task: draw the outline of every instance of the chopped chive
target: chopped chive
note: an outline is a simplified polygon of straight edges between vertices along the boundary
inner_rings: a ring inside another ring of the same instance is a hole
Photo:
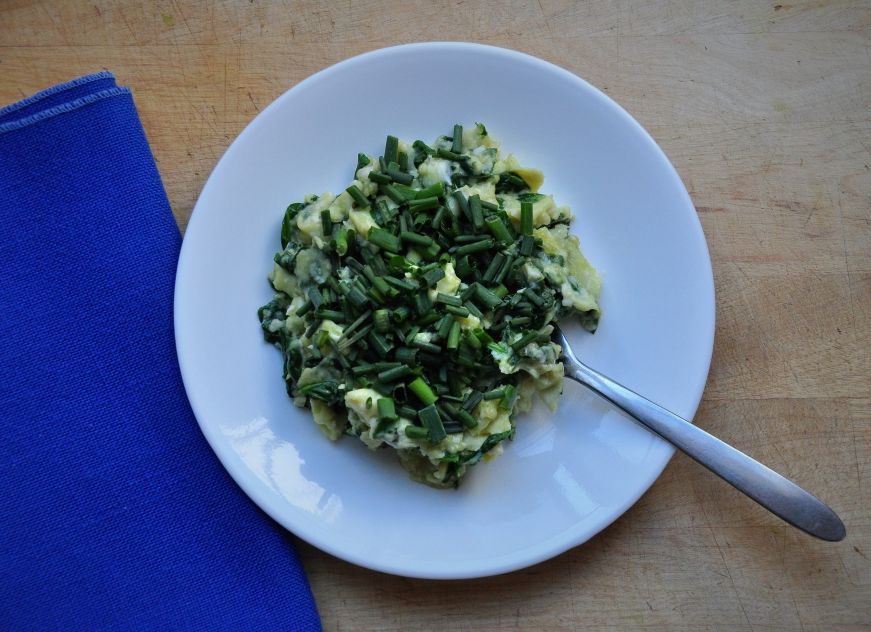
[[[440,250],[440,246],[434,242],[424,249],[425,250],[420,251],[423,256],[428,259],[432,259],[436,257]]]
[[[483,208],[484,208],[491,211],[496,211],[500,210],[498,205],[491,202],[485,201],[482,200],[481,204]]]
[[[390,232],[382,228],[372,227],[369,231],[367,238],[369,242],[389,252],[398,253],[401,251],[401,240]]]
[[[358,327],[372,314],[372,310],[367,310],[354,321],[344,329],[342,336],[340,340],[347,336]]]
[[[400,239],[405,242],[423,246],[428,246],[434,243],[432,238],[422,234],[408,231],[404,231],[400,233]]]
[[[364,363],[356,366],[351,369],[352,374],[357,377],[371,373],[377,372],[377,367],[373,364]]]
[[[398,414],[402,417],[411,420],[415,419],[417,415],[417,411],[413,408],[407,405],[400,405],[397,410]]]
[[[363,307],[369,304],[370,302],[369,298],[356,286],[350,286],[347,296],[349,301],[359,308]]]
[[[443,423],[436,407],[434,404],[429,404],[418,412],[419,419],[424,427],[428,430],[430,440],[434,443],[439,443],[446,435],[445,429]]]
[[[460,317],[466,317],[470,315],[469,310],[465,307],[461,306],[448,305],[447,304],[445,308],[447,312]]]
[[[426,291],[422,290],[417,293],[414,300],[416,313],[421,317],[427,314],[432,308],[432,304]]]
[[[431,209],[439,205],[439,198],[436,196],[421,197],[419,195],[409,201],[409,208],[412,212]]]
[[[390,319],[390,312],[386,309],[377,309],[373,315],[373,319],[375,331],[382,334],[389,332],[391,328]]]
[[[442,350],[441,347],[430,342],[412,340],[411,343],[414,346],[422,350],[432,353],[436,354],[441,353]]]
[[[419,400],[426,406],[433,404],[438,398],[427,383],[422,378],[418,377],[407,385],[408,389],[412,391]]]
[[[487,307],[491,309],[502,303],[501,299],[492,292],[480,284],[475,284],[475,295],[476,299]]]
[[[406,306],[402,305],[393,310],[391,317],[393,322],[400,323],[404,322],[410,314],[410,309]]]
[[[503,285],[500,284],[493,288],[491,290],[494,295],[501,299],[505,297],[508,293],[508,289]]]
[[[517,396],[516,388],[510,384],[504,387],[504,394],[499,404],[500,408],[502,408],[506,410],[510,410],[513,406]]]
[[[445,277],[445,273],[443,269],[439,268],[435,268],[430,270],[423,274],[421,278],[428,287],[432,287],[440,280]]]
[[[323,319],[328,319],[337,322],[342,322],[346,321],[346,317],[344,312],[339,311],[335,310],[324,309],[320,309],[316,312],[318,316]]]
[[[469,347],[470,347],[474,350],[480,349],[482,347],[482,343],[474,333],[468,330],[465,335],[465,340]]]
[[[508,320],[509,324],[513,327],[517,327],[530,324],[532,319],[528,316],[521,316],[519,317],[513,317]]]
[[[404,278],[400,279],[388,275],[383,277],[384,281],[398,289],[405,291],[413,291],[418,289],[418,284],[411,279]]]
[[[361,190],[355,185],[350,185],[346,190],[350,195],[353,199],[356,204],[359,208],[367,208],[371,205],[368,200]]]
[[[502,283],[512,266],[515,260],[512,255],[507,255],[504,261],[499,270],[494,277],[493,280],[496,283]]]
[[[403,193],[399,191],[396,187],[391,184],[384,184],[381,188],[385,195],[398,205],[405,203],[407,199]]]
[[[527,287],[522,290],[522,295],[527,299],[533,303],[538,307],[543,307],[545,300],[539,295],[531,288]]]
[[[468,256],[463,256],[456,259],[455,268],[455,273],[461,278],[465,279],[474,274],[474,270],[471,264]]]
[[[295,312],[296,316],[302,317],[309,312],[315,307],[310,299],[308,300]]]
[[[521,229],[521,234],[525,236],[531,236],[533,233],[533,202],[523,201],[521,203],[520,223]]]
[[[476,194],[470,197],[469,202],[471,221],[475,231],[479,231],[484,225],[484,220],[480,196]]]
[[[462,301],[459,297],[455,296],[447,295],[443,293],[439,292],[436,296],[436,302],[458,307],[462,305]]]
[[[442,319],[437,329],[437,334],[439,338],[443,339],[447,338],[450,332],[451,328],[454,323],[455,317],[451,314],[446,314]]]
[[[457,203],[460,209],[464,216],[470,217],[470,212],[469,203],[465,195],[459,190],[455,190],[453,193],[453,196]]]
[[[342,228],[337,232],[335,239],[334,247],[338,255],[342,256],[346,254],[348,250],[348,241],[349,243],[348,234],[348,229]]]
[[[321,220],[322,230],[325,237],[329,237],[332,233],[333,226],[329,210],[325,209],[321,211]]]
[[[410,185],[413,181],[413,176],[400,170],[398,165],[395,163],[390,163],[385,172],[394,182],[406,185]]]
[[[436,155],[441,158],[453,161],[459,161],[463,159],[463,156],[455,152],[440,148],[436,150]]]
[[[446,347],[449,349],[457,349],[459,343],[461,327],[459,322],[454,321],[451,327],[447,338]]]
[[[464,307],[469,311],[471,315],[473,315],[478,318],[483,318],[483,313],[471,302],[464,303]]]
[[[534,249],[535,242],[534,237],[527,235],[523,235],[520,242],[519,253],[523,256],[530,256]]]
[[[482,398],[485,400],[490,400],[503,399],[505,392],[503,388],[497,388],[482,394]]]
[[[376,353],[382,357],[386,357],[389,352],[392,348],[392,344],[387,341],[383,336],[375,331],[370,331],[368,338],[375,349]]]
[[[318,308],[325,302],[322,294],[318,288],[313,286],[308,291],[308,296],[315,308]]]
[[[488,282],[492,281],[501,268],[506,258],[502,253],[496,253],[484,273],[482,279]]]
[[[416,192],[415,197],[416,200],[432,197],[444,197],[444,186],[442,182],[438,182]]]
[[[391,184],[393,181],[390,177],[385,175],[380,172],[373,171],[369,172],[368,176],[367,176],[369,180],[378,184],[387,185]]]
[[[410,425],[405,426],[405,433],[408,438],[415,439],[424,439],[430,436],[429,430],[426,428]]]
[[[409,375],[412,373],[412,369],[406,365],[401,365],[401,366],[388,369],[378,373],[377,378],[383,382],[393,382]]]
[[[469,412],[462,408],[457,410],[457,417],[463,425],[467,428],[472,429],[478,426],[478,422]]]
[[[478,404],[483,398],[483,394],[479,391],[472,391],[467,395],[462,404],[462,408],[467,411],[471,412]]]
[[[458,154],[462,153],[463,149],[463,129],[461,125],[455,124],[453,128],[453,134],[452,151]]]
[[[413,144],[413,148],[422,153],[429,155],[433,155],[436,153],[434,149],[422,141],[420,140],[415,140]]]
[[[394,354],[397,361],[408,365],[415,365],[417,359],[418,349],[404,347],[396,350],[395,354]]]
[[[409,165],[407,152],[400,151],[398,154],[398,161],[399,166],[402,171],[408,171]]]
[[[504,244],[510,244],[513,240],[509,231],[502,219],[496,216],[490,216],[485,221],[488,228],[495,238]]]
[[[392,162],[397,162],[398,158],[398,137],[389,134],[386,139],[384,155],[384,160],[386,164],[390,164]]]
[[[490,239],[491,237],[485,234],[472,234],[470,235],[459,235],[454,238],[454,242],[457,244],[464,244],[476,242],[484,240]]]
[[[510,344],[511,348],[515,351],[520,351],[538,338],[539,332],[534,330],[530,330],[525,333],[517,340]]]
[[[460,256],[480,252],[491,249],[495,246],[495,242],[491,239],[484,239],[486,240],[477,241],[459,246],[454,249],[454,256]]]
[[[384,277],[377,276],[370,265],[365,265],[362,270],[363,274],[367,279],[379,293],[392,297],[397,295],[398,291],[395,289],[390,287]]]
[[[366,155],[362,153],[358,153],[357,165],[356,169],[357,171],[366,166],[370,164],[370,159]]]

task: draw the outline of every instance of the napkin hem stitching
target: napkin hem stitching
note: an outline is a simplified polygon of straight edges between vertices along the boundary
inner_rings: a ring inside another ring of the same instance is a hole
[[[29,126],[48,118],[75,110],[100,100],[111,97],[130,94],[130,89],[122,86],[108,89],[88,95],[84,97],[55,106],[20,119],[13,120],[6,123],[0,124],[0,134]]]
[[[59,84],[35,93],[21,100],[6,106],[0,109],[0,117],[7,115],[55,94],[92,82],[103,79],[114,79],[113,74],[107,71],[101,71],[85,75],[64,83]]]

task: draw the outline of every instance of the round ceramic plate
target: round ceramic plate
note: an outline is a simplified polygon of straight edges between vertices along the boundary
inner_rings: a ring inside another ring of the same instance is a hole
[[[285,207],[308,193],[339,192],[351,181],[357,153],[381,154],[386,134],[431,141],[457,123],[483,122],[504,149],[545,173],[543,190],[574,211],[583,251],[603,276],[602,321],[594,336],[573,325],[565,328],[579,356],[595,368],[689,419],[695,412],[707,378],[714,332],[714,295],[710,263],[704,236],[685,187],[661,150],[637,122],[604,94],[569,72],[531,56],[488,46],[456,43],[426,43],[378,50],[337,64],[294,86],[258,115],[229,148],[212,173],[196,205],[183,242],[175,294],[175,323],[179,361],[187,393],[203,432],[229,473],[255,502],[291,532],[331,554],[365,567],[401,575],[431,578],[466,578],[507,572],[542,561],[586,541],[626,511],[656,481],[674,449],[575,384],[568,381],[556,414],[539,407],[517,419],[517,435],[498,459],[475,466],[458,490],[435,490],[411,481],[389,450],[373,452],[351,437],[332,443],[316,427],[308,411],[295,408],[285,393],[279,351],[263,341],[255,311],[272,295],[267,281]]]

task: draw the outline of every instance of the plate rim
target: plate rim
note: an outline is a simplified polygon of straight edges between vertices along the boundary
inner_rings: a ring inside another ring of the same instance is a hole
[[[218,432],[203,421],[197,402],[189,387],[193,382],[178,333],[183,316],[179,307],[187,260],[192,256],[186,236],[203,221],[204,213],[198,211],[214,185],[215,177],[222,163],[237,150],[242,140],[263,124],[267,113],[279,107],[309,85],[345,68],[374,59],[420,49],[432,49],[433,53],[447,49],[474,54],[487,53],[538,65],[548,72],[555,73],[598,100],[634,129],[653,152],[663,161],[672,184],[691,213],[693,238],[703,250],[705,268],[702,272],[707,286],[706,309],[710,324],[702,349],[705,354],[704,370],[693,390],[688,420],[692,421],[699,407],[710,371],[716,327],[716,302],[712,262],[702,225],[688,192],[675,168],[664,151],[645,128],[615,100],[576,74],[558,65],[530,54],[507,48],[478,43],[457,41],[433,41],[402,44],[375,49],[341,60],[310,75],[287,89],[254,117],[233,140],[212,168],[194,205],[184,235],[177,263],[173,301],[173,328],[177,359],[186,395],[199,427],[213,451],[231,478],[254,503],[288,532],[330,555],[367,569],[404,577],[424,579],[469,579],[498,575],[530,567],[555,557],[592,539],[615,522],[645,494],[659,478],[674,454],[676,448],[667,444],[661,463],[651,463],[649,474],[636,492],[614,509],[610,509],[608,518],[595,531],[574,537],[564,537],[568,529],[524,549],[521,558],[515,552],[477,559],[475,563],[464,566],[454,571],[435,571],[372,559],[335,546],[317,537],[317,532],[302,534],[272,507],[261,487],[247,482],[252,480],[237,470],[229,445],[219,439]]]

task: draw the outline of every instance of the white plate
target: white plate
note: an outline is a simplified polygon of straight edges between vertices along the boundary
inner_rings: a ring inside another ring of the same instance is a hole
[[[550,558],[589,539],[628,509],[655,482],[674,449],[569,381],[557,414],[538,409],[518,419],[516,438],[499,458],[475,467],[458,491],[431,489],[410,481],[389,451],[371,452],[353,438],[331,443],[318,431],[308,412],[294,408],[285,392],[279,351],[263,342],[255,311],[272,295],[266,279],[278,241],[284,207],[309,192],[341,191],[351,179],[358,151],[381,154],[386,133],[429,141],[458,123],[482,122],[524,164],[544,170],[545,190],[573,209],[584,252],[604,278],[602,322],[595,336],[574,327],[567,330],[580,356],[591,365],[689,419],[695,412],[707,378],[714,332],[714,295],[710,262],[702,230],[683,184],[659,147],[628,114],[601,92],[567,71],[530,56],[498,48],[460,43],[429,43],[383,49],[344,61],[300,82],[260,113],[227,150],[204,186],[183,241],[175,294],[175,325],[179,360],[186,390],[203,432],[229,473],[258,505],[293,533],[325,551],[356,564],[394,574],[431,578],[466,578],[507,572]]]

